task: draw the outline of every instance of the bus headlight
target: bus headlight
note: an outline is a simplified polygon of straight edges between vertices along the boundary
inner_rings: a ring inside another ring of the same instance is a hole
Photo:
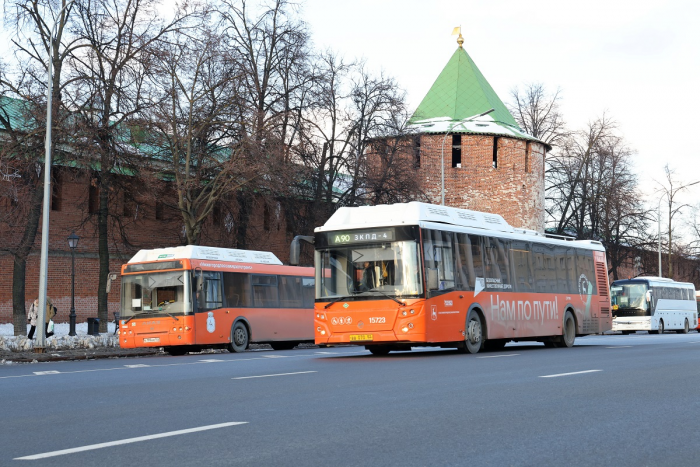
[[[326,319],[325,314],[321,313],[317,313],[316,316],[317,319],[324,320]]]
[[[404,326],[402,329],[403,332],[406,333],[408,332],[408,327]]]

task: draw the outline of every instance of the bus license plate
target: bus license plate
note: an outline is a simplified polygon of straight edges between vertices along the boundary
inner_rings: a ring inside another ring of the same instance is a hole
[[[355,335],[350,335],[350,340],[351,342],[356,341],[372,341],[373,339],[373,335],[371,334],[357,334]]]
[[[160,338],[144,338],[143,342],[146,343],[153,343],[160,342]]]

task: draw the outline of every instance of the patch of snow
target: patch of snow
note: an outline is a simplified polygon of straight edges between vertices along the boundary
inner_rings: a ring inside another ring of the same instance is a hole
[[[53,350],[84,349],[91,349],[99,347],[119,347],[118,336],[114,335],[115,323],[108,323],[108,332],[93,336],[87,334],[87,323],[82,323],[76,324],[76,336],[68,336],[70,328],[69,323],[56,323],[54,326],[54,335],[46,339],[46,350]],[[14,336],[14,328],[12,323],[7,324],[0,324],[0,350],[4,350],[17,352],[26,351],[33,351],[36,340],[36,332],[34,341],[27,339],[26,335],[22,336]],[[30,328],[29,325],[27,325],[27,334]]]

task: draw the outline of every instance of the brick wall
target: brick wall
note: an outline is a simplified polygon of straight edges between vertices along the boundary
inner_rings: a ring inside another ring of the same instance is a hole
[[[58,167],[57,172],[62,172],[57,190],[60,200],[59,209],[50,211],[49,259],[47,293],[59,311],[58,322],[68,322],[71,297],[71,254],[66,238],[74,231],[80,238],[75,254],[75,307],[79,322],[85,322],[87,317],[97,317],[97,296],[99,265],[96,214],[89,214],[89,194],[90,178],[83,172]],[[184,245],[185,241],[182,219],[177,211],[165,209],[161,212],[160,219],[156,219],[156,197],[151,193],[129,192],[133,200],[125,212],[125,193],[115,190],[111,207],[113,216],[110,226],[110,272],[119,273],[122,265],[140,249]],[[276,201],[257,198],[253,201],[252,211],[247,230],[247,249],[272,251],[285,263],[288,259],[290,242],[295,234],[310,234],[306,232],[288,232],[283,211]],[[12,322],[12,284],[13,256],[4,249],[12,248],[21,237],[25,223],[19,222],[13,226],[4,221],[0,226],[0,323]],[[212,215],[203,229],[201,245],[236,248],[234,217],[222,215],[215,221]],[[25,308],[38,296],[41,242],[41,224],[27,266]],[[108,300],[110,318],[119,306],[120,280],[113,281]],[[173,193],[164,195],[172,201]]]
[[[452,167],[452,137],[441,134],[425,134],[421,136],[419,177],[422,182],[422,189],[430,198],[432,203],[441,204],[441,161],[444,141],[444,169],[445,205],[479,211],[498,213],[512,226],[544,231],[544,165],[545,149],[542,144],[510,138],[461,134],[461,167]],[[493,167],[494,140],[497,145],[498,168]]]

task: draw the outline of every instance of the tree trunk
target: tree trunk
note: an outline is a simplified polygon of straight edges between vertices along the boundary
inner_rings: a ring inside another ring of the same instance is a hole
[[[14,336],[26,335],[27,331],[26,323],[27,324],[25,304],[26,298],[26,292],[25,288],[26,278],[26,262],[35,240],[42,211],[43,191],[43,167],[31,195],[31,203],[23,236],[18,247],[13,253],[14,259],[12,287]]]

